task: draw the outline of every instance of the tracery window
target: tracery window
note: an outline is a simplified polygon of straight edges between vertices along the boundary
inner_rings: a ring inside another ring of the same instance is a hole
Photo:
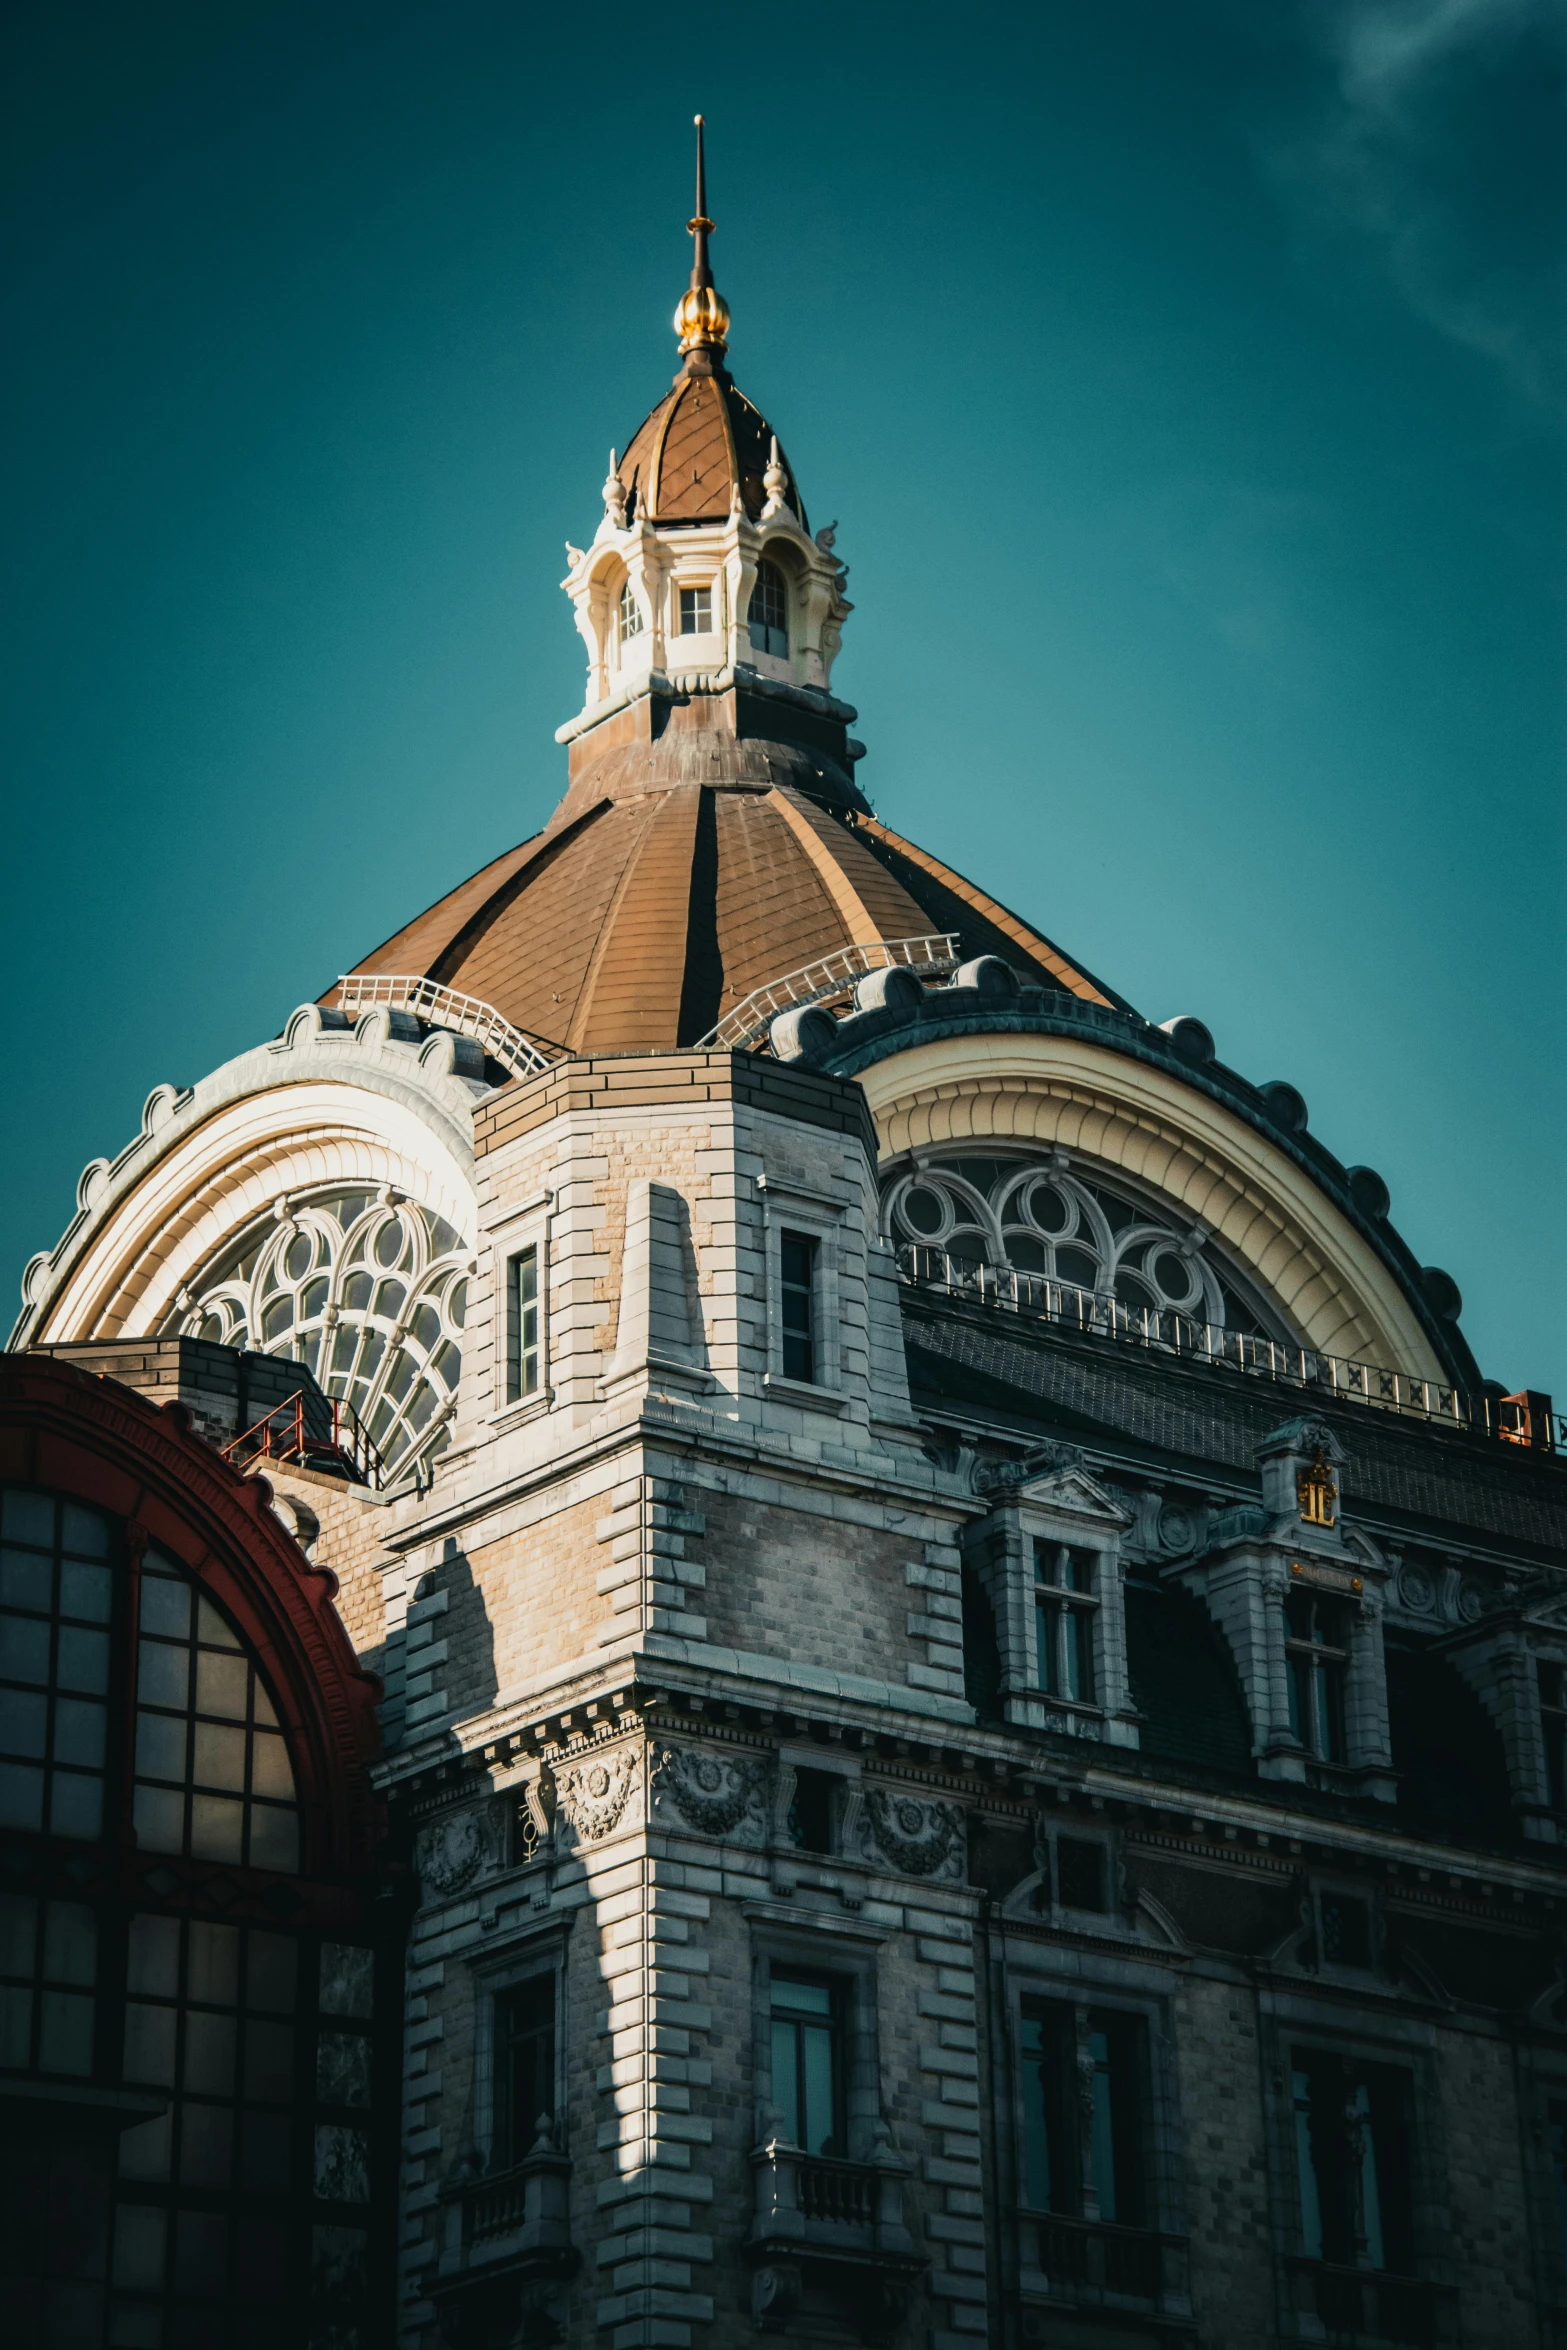
[[[782,571],[776,563],[765,559],[760,562],[748,609],[748,626],[753,649],[775,657],[787,658],[789,650],[787,586]]]
[[[326,1393],[350,1401],[390,1467],[435,1455],[450,1441],[449,1419],[456,1401],[471,1257],[459,1233],[436,1214],[388,1189],[336,1186],[278,1202],[225,1249],[185,1293],[174,1326],[183,1334],[277,1354],[305,1364]]]
[[[1046,1157],[959,1155],[897,1168],[885,1184],[883,1222],[895,1245],[942,1252],[955,1266],[1007,1268],[1131,1310],[1178,1315],[1200,1324],[1262,1336],[1275,1336],[1227,1266],[1219,1266],[1202,1225],[1179,1226],[1173,1212],[1121,1193],[1073,1164],[1059,1149]]]

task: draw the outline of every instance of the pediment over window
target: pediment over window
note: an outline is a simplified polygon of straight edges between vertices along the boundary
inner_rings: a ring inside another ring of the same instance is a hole
[[[975,1472],[975,1487],[995,1505],[1016,1504],[1047,1508],[1098,1522],[1106,1531],[1128,1529],[1135,1521],[1135,1513],[1106,1489],[1088,1470],[1078,1449],[1062,1445],[1039,1448],[1018,1462],[983,1466]]]

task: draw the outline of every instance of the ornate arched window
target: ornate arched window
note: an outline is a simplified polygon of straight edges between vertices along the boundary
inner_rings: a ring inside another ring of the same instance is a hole
[[[447,1445],[459,1381],[470,1255],[459,1234],[438,1215],[391,1191],[337,1186],[279,1201],[251,1223],[189,1285],[173,1326],[183,1334],[282,1355],[305,1364],[325,1392],[351,1402],[389,1467],[432,1456]]]
[[[624,645],[642,633],[644,625],[641,607],[629,577],[623,583],[616,609],[616,627],[617,643]]]
[[[377,2037],[397,2016],[385,1921],[369,1899],[371,1694],[315,1577],[265,1507],[204,1445],[108,1382],[24,1358],[0,1389],[0,1457],[9,1469],[44,1428],[52,1483],[0,1476],[0,2094],[40,2181],[40,2209],[70,2185],[70,2242],[33,2247],[41,2289],[65,2266],[73,2342],[104,2348],[361,2340],[381,2258],[389,2257],[396,2095]]]
[[[893,1169],[883,1185],[883,1225],[897,1246],[941,1252],[956,1266],[1005,1268],[1137,1312],[1178,1315],[1215,1328],[1265,1336],[1285,1335],[1263,1303],[1249,1294],[1232,1268],[1219,1260],[1201,1223],[1179,1224],[1174,1211],[1117,1189],[1057,1151],[1047,1156],[952,1154]]]
[[[748,626],[753,649],[778,658],[787,658],[789,652],[788,593],[785,575],[777,563],[764,558],[759,564],[748,610]]]

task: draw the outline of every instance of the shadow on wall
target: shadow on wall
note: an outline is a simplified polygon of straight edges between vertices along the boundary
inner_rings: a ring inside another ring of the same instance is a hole
[[[468,1557],[455,1536],[447,1536],[439,1562],[420,1573],[411,1587],[405,1624],[392,1630],[379,1657],[368,1651],[362,1661],[382,1673],[387,1688],[381,1711],[385,1742],[390,1749],[480,1711],[494,1702],[498,1689],[494,1634],[488,1607]]]
[[[1399,1774],[1398,1808],[1407,1824],[1425,1831],[1494,1843],[1512,1841],[1517,1833],[1504,1746],[1499,1732],[1478,1695],[1446,1658],[1389,1643],[1385,1655],[1393,1766]]]

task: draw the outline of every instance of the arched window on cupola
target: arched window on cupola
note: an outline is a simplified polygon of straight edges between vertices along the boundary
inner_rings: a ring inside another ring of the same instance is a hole
[[[642,611],[629,577],[623,583],[617,606],[616,617],[617,644],[624,646],[643,632],[644,625]]]
[[[788,597],[787,583],[782,568],[765,558],[759,565],[748,611],[748,626],[753,650],[786,659],[789,652]]]

